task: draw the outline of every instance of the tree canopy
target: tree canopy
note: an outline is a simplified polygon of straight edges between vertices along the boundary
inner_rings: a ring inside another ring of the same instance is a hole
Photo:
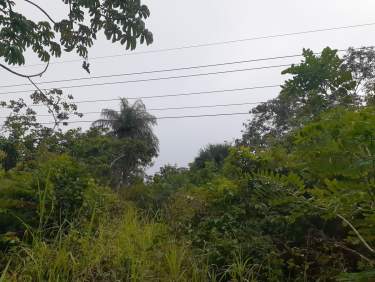
[[[140,0],[91,0],[87,1],[73,0],[66,0],[60,1],[66,10],[64,18],[56,19],[48,12],[48,5],[40,4],[31,0],[25,0],[20,2],[30,5],[30,9],[35,9],[39,16],[39,20],[33,20],[25,13],[17,10],[20,1],[5,0],[0,0],[0,58],[3,58],[8,65],[25,65],[25,52],[29,49],[38,56],[41,61],[46,63],[46,69],[52,57],[60,57],[63,52],[75,52],[85,60],[83,66],[89,72],[88,50],[97,38],[98,34],[102,31],[108,40],[125,45],[127,49],[135,50],[138,42],[149,44],[153,43],[153,34],[146,28],[145,21],[151,14],[147,6],[142,4]],[[4,68],[15,74],[26,77],[32,77],[32,75],[24,75],[12,70],[6,65],[0,64]],[[58,0],[53,1],[57,4]]]
[[[374,77],[372,70],[375,60],[373,48],[349,49],[347,54],[344,58],[340,58],[337,51],[327,47],[320,54],[316,54],[311,50],[303,50],[303,59],[300,64],[291,66],[282,72],[282,74],[293,76],[282,85],[280,95],[276,98],[261,104],[251,110],[252,119],[245,127],[242,140],[243,144],[258,146],[265,146],[271,142],[302,126],[316,117],[321,113],[339,105],[347,108],[359,106],[367,101],[372,101]]]

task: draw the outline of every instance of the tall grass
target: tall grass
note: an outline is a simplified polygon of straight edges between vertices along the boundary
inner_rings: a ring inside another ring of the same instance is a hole
[[[205,274],[199,268],[201,264],[194,262],[186,246],[175,241],[169,234],[166,226],[144,217],[140,217],[134,208],[130,206],[116,218],[103,214],[94,227],[91,220],[86,224],[73,228],[66,232],[61,227],[53,239],[47,240],[40,236],[32,236],[32,244],[22,246],[10,255],[12,260],[8,268],[4,272],[0,281],[48,281],[52,282],[65,281],[206,281]]]
[[[256,264],[251,264],[249,259],[244,258],[242,253],[240,252],[235,255],[233,262],[228,267],[224,274],[224,276],[226,275],[230,277],[232,282],[254,282],[256,281],[256,277],[258,273],[261,268],[262,267]]]
[[[10,260],[5,267],[5,268],[1,274],[0,278],[0,282],[5,282],[6,280],[5,281],[7,273],[10,263]]]
[[[183,282],[228,281],[254,281],[255,267],[250,265],[248,260],[244,259],[240,256],[230,265],[225,273],[218,273],[207,263],[205,258],[194,254],[188,242],[178,241],[171,233],[167,225],[160,222],[159,217],[145,213],[140,214],[131,204],[120,201],[110,193],[106,195],[101,190],[104,202],[98,205],[97,194],[92,201],[88,200],[87,210],[78,213],[76,222],[69,222],[65,220],[58,226],[51,226],[50,220],[54,205],[47,208],[46,199],[49,192],[47,188],[43,191],[39,191],[39,225],[34,229],[23,222],[26,229],[25,242],[8,252],[6,260],[7,264],[4,270],[0,270],[0,282],[14,282],[33,281],[37,282],[94,281],[143,281]]]

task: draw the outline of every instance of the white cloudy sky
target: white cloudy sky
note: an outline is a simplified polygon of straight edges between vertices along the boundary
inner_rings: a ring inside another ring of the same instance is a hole
[[[375,1],[371,0],[282,0],[270,0],[262,1],[240,0],[233,1],[223,0],[147,0],[151,13],[151,18],[146,22],[154,34],[155,43],[151,46],[138,48],[138,51],[170,48],[283,33],[375,22]],[[360,28],[246,42],[158,53],[141,54],[91,61],[92,76],[210,64],[277,56],[299,54],[304,47],[318,51],[327,46],[339,49],[345,49],[350,46],[357,47],[375,45],[375,26]],[[281,83],[285,78],[280,75],[281,68],[216,75],[148,82],[70,89],[68,93],[73,94],[76,100],[146,96],[249,87]],[[186,166],[197,154],[200,148],[207,144],[233,140],[241,135],[242,125],[250,116],[228,116],[172,120],[160,120],[155,130],[160,142],[160,155],[150,172],[156,171],[160,166],[168,163]],[[256,102],[264,101],[277,95],[277,89],[260,90],[158,99],[149,99],[144,101],[148,108],[154,108]],[[154,74],[87,81],[85,83],[114,81],[201,73],[297,62],[296,58],[245,64],[160,74]],[[36,81],[89,77],[80,67],[81,62],[52,64],[47,74]],[[177,110],[165,112],[151,112],[156,116],[165,116],[244,112],[250,109],[249,105],[223,108],[188,110]],[[129,54],[119,45],[113,45],[101,38],[90,52],[90,57],[118,54]],[[65,7],[57,0],[38,0],[55,18],[61,17]],[[80,105],[80,112],[99,111],[104,107],[117,109],[118,102],[111,102]],[[0,69],[0,85],[27,82]],[[35,17],[40,14],[30,6],[20,2],[19,8],[31,16]],[[55,62],[78,58],[73,53],[65,56]],[[30,55],[26,64],[33,64],[38,62],[34,56]],[[25,72],[34,72],[42,66],[26,67]],[[0,89],[3,92],[31,88],[25,87]],[[76,82],[53,84],[58,87],[78,84]],[[84,119],[95,120],[99,115],[86,115]],[[13,95],[2,95],[3,99],[17,97]]]

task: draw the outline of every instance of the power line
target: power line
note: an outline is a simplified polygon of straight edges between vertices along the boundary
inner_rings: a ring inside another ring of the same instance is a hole
[[[155,108],[151,108],[147,110],[150,111],[164,111],[173,110],[192,109],[212,108],[223,107],[241,106],[250,105],[257,105],[263,102],[245,102],[243,103],[239,103],[223,104],[207,105],[189,106],[175,107]],[[99,111],[94,111],[96,112],[83,112],[81,113],[85,115],[94,114],[100,114],[103,112]],[[48,114],[45,114],[41,115],[36,115],[36,117],[49,117],[52,115]],[[0,119],[4,119],[8,117],[2,116]],[[114,112],[118,112],[120,111],[116,111]]]
[[[166,98],[173,97],[190,96],[197,95],[214,94],[219,93],[238,92],[250,90],[256,90],[263,89],[276,88],[282,86],[279,84],[272,84],[274,85],[269,85],[257,86],[240,88],[228,89],[224,89],[208,91],[191,92],[183,93],[171,94],[159,95],[147,96],[131,97],[127,97],[124,99],[131,100],[142,100],[151,99]],[[104,99],[84,100],[76,101],[73,103],[78,104],[89,103],[104,102],[119,101],[123,98],[114,98],[110,99]],[[39,107],[44,105],[31,105],[34,107]]]
[[[38,82],[38,84],[46,84],[63,82],[78,81],[106,78],[137,75],[149,74],[167,72],[186,70],[205,68],[238,64],[272,60],[299,57],[303,55],[294,55],[287,55],[271,57],[252,59],[220,63],[202,65],[174,68],[126,73],[106,75],[87,77],[58,80],[42,82]],[[223,74],[228,73],[238,72],[259,70],[276,68],[289,67],[291,63],[285,64],[266,66],[249,68],[214,72],[174,76],[132,80],[115,82],[108,82],[88,84],[77,85],[58,87],[56,88],[67,89],[85,87],[109,85],[133,83],[155,81],[202,76]],[[14,94],[19,93],[25,93],[35,90],[20,90],[8,92],[0,92],[0,95]],[[4,88],[25,86],[30,84],[26,84],[1,85],[0,88]],[[373,46],[368,46],[354,49],[370,48],[373,48]],[[345,49],[340,49],[336,52],[345,52]],[[315,52],[316,56],[322,52]],[[42,89],[45,91],[52,90],[50,89]]]
[[[209,64],[192,66],[154,70],[135,72],[105,75],[95,76],[76,78],[64,79],[60,80],[44,81],[38,82],[39,85],[44,84],[59,83],[63,82],[80,81],[96,79],[108,78],[117,77],[138,75],[151,74],[167,72],[188,70],[215,67],[231,65],[247,63],[265,61],[281,59],[294,58],[304,56],[301,54],[296,54],[292,55],[286,55],[262,58],[241,60],[221,63]],[[21,84],[1,85],[0,84],[0,88],[6,88],[26,86],[30,84],[24,83]],[[340,49],[336,52],[345,52],[348,50]],[[322,52],[316,52],[314,54],[318,55]],[[370,48],[373,46],[369,46],[365,48]],[[281,67],[285,65],[280,66],[274,66],[277,67]],[[354,49],[360,49],[359,47]],[[259,69],[258,67],[254,69]]]
[[[224,104],[206,105],[190,106],[174,107],[156,108],[151,108],[147,110],[152,111],[165,111],[172,110],[191,109],[212,108],[219,107],[221,107],[238,106],[247,105],[253,105],[258,104],[263,102],[245,102],[243,103],[236,103]],[[90,112],[94,114],[97,113],[102,113],[100,112]],[[88,113],[83,113],[86,114]]]
[[[39,85],[44,84],[58,83],[62,82],[81,81],[95,79],[109,78],[127,76],[139,75],[159,73],[167,72],[188,70],[204,68],[223,66],[238,64],[246,63],[263,61],[280,59],[289,58],[301,57],[303,55],[290,55],[274,57],[255,59],[235,61],[229,62],[212,64],[192,66],[184,67],[155,70],[136,72],[125,73],[106,75],[94,76],[88,77],[74,78],[59,80],[55,80],[42,82],[38,82]],[[23,83],[24,84],[0,85],[0,88],[5,88],[25,86],[30,85],[27,83]],[[285,65],[268,66],[253,68],[256,70],[266,68],[290,66],[290,64]]]
[[[242,115],[249,115],[249,112],[237,112],[235,113],[224,113],[212,114],[194,115],[175,116],[169,116],[159,117],[155,118],[158,120],[171,119],[178,119],[193,118],[210,117],[225,116]]]
[[[130,56],[146,54],[160,53],[174,51],[198,48],[203,47],[207,47],[221,45],[225,45],[244,42],[250,41],[254,41],[266,39],[271,39],[275,38],[295,36],[299,35],[317,33],[322,32],[342,30],[373,26],[375,25],[375,21],[370,23],[333,27],[327,28],[315,29],[303,31],[287,33],[276,34],[263,36],[252,37],[233,40],[223,41],[219,41],[208,43],[186,45],[178,47],[170,48],[164,48],[152,50],[140,51],[131,53],[123,54],[119,54],[104,56],[98,56],[90,58],[90,60],[95,60],[113,58],[126,56]],[[77,62],[81,62],[81,59],[71,59],[73,60],[68,60],[56,62],[52,62],[51,64],[57,64]],[[45,65],[40,63],[27,65],[25,66],[27,67]]]
[[[156,117],[157,120],[172,119],[178,119],[193,118],[210,117],[225,116],[244,115],[249,115],[249,112],[237,112],[233,113],[224,113],[210,114],[194,115],[174,116],[168,116]],[[85,120],[81,121],[69,121],[63,123],[67,124],[88,123],[92,123],[96,121],[97,120]],[[55,122],[49,122],[47,123],[40,123],[43,125],[55,124]]]
[[[224,113],[212,114],[194,115],[175,116],[169,116],[159,117],[155,118],[158,120],[171,119],[178,119],[193,118],[210,117],[225,116],[242,115],[249,115],[249,112],[237,112],[235,113]]]
[[[267,66],[262,67],[252,68],[237,69],[233,70],[220,71],[204,73],[186,75],[174,76],[163,77],[143,79],[130,80],[124,81],[112,82],[108,82],[88,84],[77,85],[58,87],[56,88],[63,89],[69,89],[87,87],[100,86],[113,85],[124,84],[144,82],[159,81],[174,79],[186,78],[195,77],[215,75],[240,72],[251,71],[265,69],[277,68],[290,66],[290,64],[285,64],[281,65]],[[36,90],[30,89],[28,90],[22,90],[7,92],[0,92],[0,95],[6,95],[20,93],[26,93],[31,92]],[[43,89],[41,90],[48,91],[53,89]]]

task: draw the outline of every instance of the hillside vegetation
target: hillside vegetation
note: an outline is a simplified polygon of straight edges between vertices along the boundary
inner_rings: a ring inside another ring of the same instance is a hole
[[[326,47],[320,55],[304,49],[302,62],[283,71],[288,76],[278,97],[251,109],[252,119],[246,122],[242,137],[232,144],[212,144],[204,147],[187,169],[166,165],[153,176],[145,176],[144,170],[158,154],[158,141],[152,130],[156,118],[149,114],[141,101],[130,104],[123,98],[119,112],[109,109],[103,110],[103,118],[94,123],[89,130],[74,129],[65,131],[37,124],[34,112],[27,111],[27,105],[17,101],[2,105],[13,112],[4,124],[8,132],[0,137],[0,281],[265,281],[375,281],[375,52],[372,48],[350,49],[342,59],[335,50]]]

